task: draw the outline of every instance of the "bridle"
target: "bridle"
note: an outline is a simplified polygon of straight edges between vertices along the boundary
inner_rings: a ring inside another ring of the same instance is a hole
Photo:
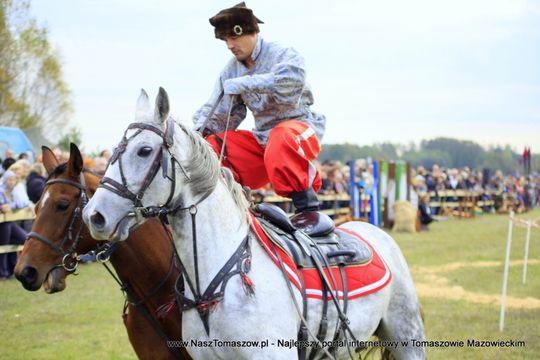
[[[167,208],[170,204],[173,198],[176,188],[176,165],[180,168],[189,181],[189,176],[184,168],[171,152],[174,139],[174,119],[168,118],[165,132],[155,126],[145,123],[138,122],[129,125],[108,163],[107,167],[118,162],[119,170],[121,179],[121,183],[109,177],[103,177],[100,182],[99,188],[103,188],[108,190],[123,198],[130,199],[134,206],[134,211],[126,215],[129,217],[149,217],[147,213],[153,207],[145,208],[142,204],[142,200],[146,191],[156,176],[161,167],[163,178],[168,178],[172,183],[167,201],[159,208]],[[132,191],[128,186],[123,167],[122,155],[125,151],[130,140],[134,138],[145,130],[153,132],[162,138],[162,144],[152,160],[151,165],[144,177],[140,189],[136,192]],[[133,129],[138,129],[135,133],[128,138],[127,132]],[[170,177],[168,173],[169,162],[172,169]]]
[[[122,317],[126,320],[127,312],[127,307],[129,303],[140,312],[158,335],[162,338],[165,343],[168,343],[170,339],[145,306],[146,302],[160,291],[178,267],[177,262],[178,262],[176,253],[174,251],[166,275],[148,293],[139,298],[131,285],[110,269],[106,264],[119,245],[119,242],[107,243],[85,254],[79,255],[75,252],[81,238],[81,233],[84,223],[81,218],[81,224],[74,237],[73,230],[75,222],[80,218],[84,207],[88,202],[88,197],[86,193],[86,185],[83,173],[81,171],[80,178],[80,183],[67,179],[52,179],[46,182],[44,186],[49,186],[55,184],[63,184],[73,186],[79,189],[80,193],[65,236],[61,244],[57,245],[44,236],[36,232],[30,232],[26,239],[35,239],[45,244],[62,256],[62,263],[52,267],[49,272],[58,267],[62,267],[69,272],[75,272],[80,261],[96,261],[102,264],[113,278],[120,286],[125,298]],[[168,349],[175,358],[183,358],[182,354],[176,348],[172,347]],[[64,251],[64,247],[71,242],[72,244],[68,251]]]
[[[209,333],[209,312],[223,299],[225,288],[229,279],[236,274],[241,277],[244,289],[248,295],[253,295],[253,285],[247,274],[250,270],[251,256],[250,244],[252,239],[248,234],[240,244],[235,252],[218,273],[205,290],[201,291],[199,278],[196,222],[197,206],[211,195],[215,187],[210,188],[192,205],[185,206],[180,198],[172,202],[176,189],[176,166],[178,165],[186,178],[190,180],[188,173],[174,156],[171,150],[174,138],[174,121],[169,117],[165,132],[148,123],[133,123],[128,126],[121,141],[111,157],[108,166],[118,161],[119,170],[122,183],[108,177],[102,178],[99,187],[106,189],[123,198],[129,199],[133,204],[133,210],[126,215],[120,221],[128,217],[141,218],[158,217],[171,240],[183,277],[179,276],[175,286],[175,301],[180,307],[181,312],[191,309],[197,310],[208,335]],[[140,189],[136,193],[128,188],[122,164],[122,156],[131,140],[145,130],[153,132],[162,138],[162,143],[159,151],[153,158],[151,165],[144,177]],[[195,282],[191,279],[177,251],[168,223],[167,215],[174,215],[180,211],[188,211],[191,217]],[[146,191],[161,167],[163,176],[171,181],[171,189],[167,200],[164,205],[157,205],[143,206],[142,200]],[[193,299],[187,298],[184,294],[184,277],[193,295]],[[168,177],[168,164],[167,153],[169,157],[173,173]],[[125,134],[132,129],[138,129],[129,139]],[[113,240],[111,244],[116,244],[119,240]],[[187,134],[187,129],[181,128]]]
[[[35,231],[28,232],[27,240],[34,239],[43,243],[62,256],[62,262],[52,267],[51,270],[62,266],[67,272],[74,272],[78,265],[79,260],[76,252],[75,251],[81,239],[81,232],[84,225],[81,216],[84,207],[88,201],[88,197],[86,193],[86,187],[83,173],[81,171],[80,178],[80,183],[67,179],[54,179],[48,180],[45,184],[46,187],[54,184],[64,184],[78,188],[80,191],[76,206],[72,214],[67,231],[60,245],[56,245],[53,241]],[[80,220],[80,224],[76,232],[74,234],[74,226],[77,220]],[[63,249],[70,243],[72,244],[67,251]]]

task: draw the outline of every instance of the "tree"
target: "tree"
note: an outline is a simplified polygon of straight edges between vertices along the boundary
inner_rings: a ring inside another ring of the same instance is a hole
[[[447,167],[451,165],[451,156],[447,152],[436,150],[422,150],[418,151],[410,151],[404,154],[403,159],[411,163],[412,166],[415,167],[421,165],[426,168],[432,168],[433,165],[436,164],[440,166]]]
[[[396,144],[386,143],[360,146],[353,144],[324,144],[318,159],[321,162],[328,160],[338,160],[345,163],[350,160],[370,157],[377,160],[404,160],[410,162],[413,167],[421,165],[429,169],[435,164],[447,168],[461,168],[466,166],[470,168],[479,170],[485,168],[493,170],[501,170],[505,173],[522,172],[522,167],[519,162],[521,154],[517,153],[508,145],[502,147],[498,146],[485,149],[480,145],[471,141],[446,138],[438,138],[429,140],[423,140],[417,148],[413,143],[407,146]],[[531,172],[540,170],[540,154],[531,154]]]
[[[58,143],[58,147],[62,150],[66,152],[70,152],[70,143],[78,144],[82,143],[81,142],[82,135],[80,130],[76,127],[72,127],[60,140]]]
[[[518,172],[523,168],[519,165],[519,154],[513,152],[511,148],[508,145],[503,148],[501,147],[490,148],[482,165],[482,167],[494,170],[501,170],[505,173]]]
[[[29,16],[30,1],[26,0],[0,0],[0,125],[14,126],[24,129],[34,127],[39,128],[44,135],[52,140],[57,140],[73,114],[70,99],[71,93],[63,79],[62,67],[58,55],[51,46],[47,38],[48,34],[46,29],[37,25],[36,21]]]
[[[470,141],[465,141],[448,138],[440,137],[432,140],[422,141],[421,146],[422,150],[435,151],[439,151],[447,153],[450,157],[450,163],[446,166],[459,167],[465,167],[463,166],[475,167],[479,166],[483,162],[486,152],[480,145]]]

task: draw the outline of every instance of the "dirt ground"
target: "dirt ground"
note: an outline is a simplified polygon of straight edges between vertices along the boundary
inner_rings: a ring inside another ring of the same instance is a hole
[[[419,296],[423,297],[440,298],[465,301],[473,303],[500,305],[501,301],[501,293],[493,294],[487,294],[465,290],[463,287],[449,284],[449,280],[443,274],[463,268],[498,267],[502,267],[504,263],[496,261],[491,262],[485,261],[478,261],[480,262],[464,263],[460,262],[450,263],[439,266],[419,267],[412,267],[411,271],[415,279],[416,288]],[[507,296],[506,303],[506,308],[533,309],[540,309],[540,299],[533,297],[521,297]],[[510,261],[510,266],[523,266],[523,260]],[[534,259],[529,259],[527,264],[532,265],[540,264],[540,260]]]

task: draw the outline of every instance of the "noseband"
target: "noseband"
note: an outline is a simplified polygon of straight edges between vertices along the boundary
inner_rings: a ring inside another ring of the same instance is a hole
[[[88,201],[83,173],[80,173],[80,183],[66,179],[52,179],[46,182],[45,186],[56,184],[63,184],[73,186],[80,190],[80,194],[77,203],[77,205],[73,213],[66,233],[60,245],[56,245],[49,239],[35,231],[29,232],[26,240],[35,239],[43,243],[62,256],[62,263],[55,266],[52,268],[63,267],[66,271],[71,272],[75,271],[78,265],[77,255],[75,251],[81,238],[81,232],[84,225],[81,218],[82,210]],[[77,219],[80,219],[80,225],[74,237],[73,228]],[[64,247],[70,243],[72,244],[68,251],[64,250]]]

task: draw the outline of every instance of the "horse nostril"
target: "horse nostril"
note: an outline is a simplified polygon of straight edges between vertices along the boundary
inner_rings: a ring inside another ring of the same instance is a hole
[[[36,269],[30,266],[28,266],[24,268],[23,269],[17,277],[20,281],[26,285],[32,285],[36,282],[38,273]]]
[[[104,227],[105,223],[105,219],[101,213],[96,211],[91,215],[90,219],[92,223],[96,228],[101,229]]]

